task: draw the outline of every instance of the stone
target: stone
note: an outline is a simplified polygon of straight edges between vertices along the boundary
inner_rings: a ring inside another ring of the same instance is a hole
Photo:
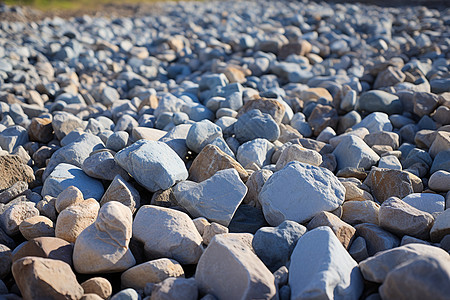
[[[75,186],[81,191],[85,199],[92,198],[97,200],[100,199],[104,192],[104,188],[100,181],[92,178],[85,174],[82,169],[70,164],[62,163],[57,165],[53,171],[44,182],[44,184],[41,193],[42,196],[50,195],[51,196],[56,197],[64,190],[70,186]]]
[[[203,240],[203,244],[208,245],[211,241],[212,239],[215,235],[229,233],[229,232],[228,228],[218,223],[214,222],[212,222],[212,223],[206,226],[203,230],[202,238]]]
[[[12,263],[11,253],[11,249],[5,245],[1,244],[0,245],[0,279],[4,279],[10,272]],[[0,295],[2,294],[1,292]]]
[[[28,126],[28,130],[29,140],[34,141],[42,143],[46,143],[50,142],[53,138],[54,137],[53,132],[52,120],[48,118],[33,118],[31,121],[29,128]]]
[[[221,234],[214,237],[199,260],[195,274],[195,279],[201,292],[206,294],[209,293],[220,299],[272,299],[276,297],[275,279],[273,275],[261,261],[246,244],[232,234]]]
[[[155,260],[151,260],[135,266],[125,271],[121,276],[121,284],[122,288],[132,288],[136,290],[143,290],[147,283],[158,283],[163,281],[167,278],[172,277],[184,277],[184,271],[181,265],[176,261],[172,259],[163,258]]]
[[[328,105],[317,104],[313,110],[311,114],[308,119],[308,123],[311,127],[315,136],[317,136],[327,127],[336,128],[339,120],[338,114],[336,110],[332,106]]]
[[[39,257],[62,261],[72,266],[73,244],[70,243],[62,239],[54,237],[38,237],[25,242],[20,245],[15,249],[13,253],[12,260],[14,262],[18,260],[27,256]]]
[[[370,133],[382,131],[392,131],[393,128],[391,123],[387,114],[382,112],[373,112],[367,116],[360,122],[352,127],[352,129],[356,129],[364,127],[364,128],[368,129]]]
[[[11,236],[16,234],[20,232],[19,227],[22,222],[27,219],[39,215],[39,211],[35,207],[35,203],[27,201],[21,201],[16,203],[15,203],[8,207],[0,216],[0,224],[5,233]]]
[[[260,228],[268,225],[264,217],[262,210],[259,208],[253,207],[249,205],[241,204],[236,211],[236,212],[228,227],[231,233],[249,233],[253,234]]]
[[[168,300],[184,299],[189,300],[194,300],[198,299],[198,289],[196,281],[194,278],[184,279],[186,278],[168,278],[163,281],[155,285],[152,291],[151,295],[150,300],[157,300],[161,299]]]
[[[92,153],[89,157],[84,160],[82,167],[83,171],[89,176],[98,179],[112,181],[117,174],[127,179],[129,178],[128,173],[121,167],[117,164],[112,153],[108,151],[99,151],[101,152]]]
[[[252,109],[240,116],[238,120],[234,125],[234,131],[237,139],[240,143],[244,143],[257,138],[261,138],[266,139],[272,142],[278,139],[280,135],[280,128],[271,115],[262,112],[257,109]]]
[[[223,138],[223,135],[220,127],[208,120],[202,120],[204,121],[194,123],[190,128],[186,137],[186,143],[187,147],[197,153],[200,153],[201,151],[206,145],[211,144],[215,145],[227,154],[234,158],[234,153],[230,149]]]
[[[277,124],[281,123],[285,114],[285,107],[281,103],[276,100],[267,98],[261,98],[259,99],[251,100],[246,102],[243,107],[239,110],[238,115],[235,117],[240,118],[244,114],[251,110],[257,109],[262,113],[271,115],[274,120]]]
[[[35,217],[28,218],[20,223],[19,228],[22,235],[28,240],[39,237],[51,237],[55,236],[55,231],[53,221],[48,218],[44,216],[33,216]]]
[[[267,180],[272,176],[273,172],[265,169],[261,169],[256,171],[251,174],[246,183],[247,188],[248,190],[246,195],[243,200],[243,204],[248,204],[255,207],[261,207],[261,204],[259,203],[258,196],[262,188]]]
[[[373,201],[369,200],[365,200],[363,201],[345,201],[342,206],[343,212],[342,216],[342,220],[350,224],[367,223],[378,224],[378,217],[380,205]]]
[[[83,194],[77,187],[73,186],[69,186],[60,193],[57,196],[55,202],[55,208],[58,213],[62,212],[64,209],[72,205],[74,205],[80,203],[84,201],[84,197]]]
[[[194,217],[204,217],[211,221],[216,222],[225,226],[228,226],[237,208],[241,203],[247,192],[247,188],[240,178],[238,172],[234,169],[219,170],[210,178],[199,183],[188,181],[184,181],[177,184],[174,188],[174,194],[177,201],[184,208]],[[227,191],[224,198],[223,191]]]
[[[420,117],[424,116],[425,115],[429,115],[437,108],[439,101],[439,96],[435,94],[431,93],[423,92],[415,92],[413,97],[414,113]]]
[[[130,146],[122,150],[115,155],[116,162],[129,173],[139,183],[149,190],[154,192],[160,189],[168,189],[178,182],[187,179],[188,173],[184,164],[180,157],[166,144],[162,142],[155,141],[139,140]]]
[[[386,200],[383,203],[380,207],[378,216],[379,224],[381,227],[399,236],[408,235],[421,239],[428,240],[431,227],[433,226],[434,219],[432,215],[426,212],[421,211],[415,208],[395,197],[391,197]]]
[[[52,126],[56,137],[61,140],[68,134],[75,129],[79,129],[83,130],[84,126],[82,120],[70,113],[61,111],[54,114],[52,122]]]
[[[126,270],[135,265],[136,261],[128,246],[132,235],[132,215],[130,210],[125,206],[118,202],[114,201],[107,203],[100,208],[97,219],[83,231],[79,235],[75,242],[73,256],[74,268],[79,273],[86,274],[107,273],[120,272]]]
[[[378,252],[394,248],[399,246],[400,240],[396,236],[389,232],[384,230],[380,227],[374,224],[366,223],[355,225],[355,229],[357,230],[357,234],[365,239],[367,245],[367,249],[369,256],[372,256]]]
[[[89,226],[94,223],[97,218],[100,207],[99,203],[94,199],[90,198],[85,200],[81,202],[70,206],[61,211],[57,218],[55,229],[55,236],[63,239],[69,242],[74,243],[80,234]]]
[[[276,226],[280,224],[285,220],[292,220],[301,223],[303,223],[311,219],[318,213],[322,211],[333,211],[343,203],[345,195],[345,189],[332,172],[326,169],[298,162],[291,162],[282,169],[270,177],[264,185],[259,195],[259,200],[262,206],[265,218],[271,226]]]
[[[14,126],[9,126],[5,129],[0,132],[0,147],[10,153],[18,147],[25,144],[29,141],[28,136],[27,130],[21,126],[17,125],[12,125]]]
[[[347,168],[360,168],[369,169],[379,161],[380,157],[369,147],[365,144],[363,140],[356,136],[351,135],[344,138],[337,146],[333,152],[333,154],[336,158],[338,171]]]
[[[430,154],[432,158],[435,158],[438,153],[445,151],[450,150],[450,132],[442,131],[438,131],[434,140],[429,150],[429,154]]]
[[[348,224],[343,221],[338,217],[332,213],[323,211],[318,214],[309,222],[307,226],[308,230],[311,230],[321,226],[326,226],[330,227],[335,234],[339,241],[341,242],[345,249],[349,249],[349,247],[354,238],[356,231],[354,227]]]
[[[157,141],[161,138],[167,134],[167,132],[166,131],[154,128],[142,127],[134,127],[132,131],[132,137],[134,141],[138,140],[143,139],[151,141]]]
[[[94,294],[98,295],[101,299],[108,299],[112,294],[112,287],[110,282],[106,279],[102,277],[93,277],[81,283],[82,288],[84,289],[84,293],[87,294]]]
[[[116,201],[121,203],[126,206],[130,209],[133,214],[140,205],[140,195],[138,191],[129,183],[124,180],[120,175],[116,175],[106,191],[100,201],[100,205],[102,206],[107,203],[112,201]]]
[[[374,83],[374,89],[377,89],[381,87],[386,87],[393,86],[398,83],[402,82],[405,80],[406,76],[399,67],[389,66],[385,69],[386,70],[379,72]]]
[[[249,175],[247,171],[232,157],[228,155],[224,152],[218,147],[214,145],[206,145],[201,151],[194,160],[189,170],[189,179],[196,182],[201,182],[209,178],[214,175],[217,171],[222,170],[233,168],[238,172],[240,177],[242,181],[246,182]]]
[[[369,257],[369,255],[367,251],[367,246],[366,242],[364,238],[360,236],[358,236],[352,243],[348,251],[352,258],[359,263]]]
[[[411,299],[417,297],[417,299],[447,299],[450,291],[449,285],[447,284],[450,280],[450,264],[448,259],[441,259],[429,257],[424,257],[408,261],[403,264],[389,273],[379,289],[382,299]]]
[[[320,166],[322,163],[322,156],[316,151],[307,149],[299,145],[293,144],[284,149],[281,154],[276,164],[276,170],[280,170],[286,166],[289,162],[293,161],[297,161],[315,166]]]
[[[389,115],[402,113],[402,104],[398,96],[391,94],[381,90],[372,90],[361,94],[359,99],[357,105],[360,110],[371,113],[374,112],[383,112]]]
[[[252,241],[252,246],[258,256],[271,272],[275,271],[286,264],[290,258],[293,251],[298,240],[306,231],[305,227],[293,221],[286,220],[277,227],[261,227],[255,234]]]
[[[437,154],[434,158],[431,168],[429,172],[431,174],[439,170],[444,170],[448,172],[450,172],[450,150],[445,150],[447,151],[442,151]],[[1,156],[0,159],[1,161]]]
[[[371,147],[375,145],[382,145],[391,146],[393,150],[399,147],[399,136],[397,133],[384,131],[380,131],[378,132],[370,133],[364,137],[364,141],[367,145]]]
[[[168,208],[159,207],[151,205],[143,205],[137,212],[133,224],[133,237],[144,244],[144,248],[147,255],[153,259],[165,257],[174,259],[182,264],[196,264],[203,252],[202,244],[202,238],[189,216],[183,212]]]
[[[28,185],[26,182],[22,181],[18,181],[15,183],[10,187],[0,193],[0,203],[6,204],[15,198],[20,195],[28,189]]]
[[[390,272],[394,270],[398,267],[411,260],[414,260],[420,258],[436,258],[448,260],[448,253],[438,247],[428,245],[418,244],[415,243],[401,246],[396,248],[379,252],[373,256],[366,259],[359,264],[361,272],[364,278],[369,281],[379,283],[383,283]]]
[[[128,132],[124,131],[116,131],[109,136],[106,142],[106,148],[110,149],[116,152],[121,150],[126,147],[128,142],[129,136]]]
[[[380,168],[396,170],[402,170],[402,166],[401,163],[396,156],[392,155],[385,155],[387,156],[382,156],[379,161],[378,166]]]
[[[443,169],[432,174],[429,179],[428,184],[429,188],[437,192],[446,192],[450,190],[450,172],[444,171]],[[1,198],[1,193],[0,196]]]
[[[80,299],[83,295],[83,288],[78,283],[75,275],[68,264],[59,260],[55,260],[46,258],[34,257],[24,257],[14,262],[12,268],[12,272],[17,285],[24,299],[35,299],[40,298],[44,295],[47,297],[55,299]]]
[[[401,199],[406,203],[419,210],[426,212],[430,214],[440,213],[444,211],[445,207],[445,198],[439,194],[425,193],[412,193]]]
[[[140,296],[138,292],[135,290],[131,288],[127,288],[127,289],[122,290],[116,294],[111,297],[110,300],[140,300]]]
[[[373,196],[381,203],[390,197],[397,197],[401,199],[410,194],[414,192],[413,182],[411,181],[413,175],[408,172],[397,170],[387,169],[383,169],[374,167],[370,172],[364,183],[371,188]]]
[[[236,157],[238,162],[245,167],[251,163],[255,163],[259,168],[271,163],[271,158],[275,150],[275,146],[272,143],[265,139],[260,139],[258,138],[243,144],[238,148]]]
[[[444,236],[450,234],[450,209],[446,209],[444,212],[437,216],[433,225],[430,232],[430,237],[432,242],[440,242]]]
[[[362,185],[358,181],[357,183],[340,179],[341,183],[342,183],[346,190],[345,197],[345,201],[359,201],[372,200],[373,202],[373,198],[371,194],[365,190],[361,189]]]
[[[193,222],[198,232],[203,236],[205,228],[209,226],[210,224],[208,220],[206,218],[202,217],[198,217],[198,218],[193,219]]]
[[[363,279],[359,271],[357,264],[344,248],[341,243],[331,229],[325,226],[321,226],[310,231],[305,234],[299,239],[291,257],[291,262],[289,270],[289,281],[291,289],[291,299],[310,299],[314,298],[333,299],[359,299],[363,291],[364,287]]]
[[[56,217],[57,213],[55,206],[56,198],[54,197],[48,196],[44,196],[42,200],[41,200],[36,204],[36,208],[39,210],[40,214],[47,217],[53,221],[56,221]]]
[[[23,181],[28,184],[32,183],[35,179],[34,173],[32,168],[22,162],[18,156],[10,155],[0,155],[0,190],[3,190],[9,188],[14,184],[19,181]]]

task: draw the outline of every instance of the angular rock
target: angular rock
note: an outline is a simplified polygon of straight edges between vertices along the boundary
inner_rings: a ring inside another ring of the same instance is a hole
[[[206,145],[211,144],[215,145],[227,154],[233,157],[235,156],[228,146],[223,138],[221,128],[217,125],[208,120],[204,120],[193,124],[190,128],[186,138],[186,143],[187,147],[197,153],[200,153],[201,151]]]
[[[437,107],[439,102],[439,96],[431,93],[423,92],[415,92],[413,97],[414,113],[420,117],[431,114]]]
[[[144,244],[144,248],[148,256],[155,259],[165,257],[174,259],[182,264],[195,264],[203,253],[202,242],[202,238],[198,232],[194,224],[187,214],[173,209],[166,208],[149,205],[145,205],[140,207],[133,222],[133,237]]]
[[[438,131],[434,140],[429,150],[429,153],[432,158],[435,158],[441,151],[445,151],[450,150],[450,132],[442,131]]]
[[[429,188],[435,191],[440,192],[446,192],[450,190],[450,172],[449,172],[441,170],[432,174],[429,180],[428,184]],[[1,198],[1,193],[0,196]]]
[[[378,217],[380,205],[375,202],[370,200],[366,200],[364,201],[345,201],[342,206],[343,212],[342,216],[342,220],[350,224],[367,223],[378,224]]]
[[[67,112],[61,112],[58,112],[53,116],[52,125],[56,137],[60,140],[61,140],[68,134],[72,131],[76,129],[82,129],[82,131],[85,127],[82,122],[82,120],[75,116]]]
[[[121,272],[135,265],[136,261],[128,246],[132,235],[132,215],[130,210],[121,203],[113,201],[107,203],[100,208],[97,218],[94,223],[88,226],[78,237],[75,242],[73,255],[73,259],[75,270],[79,273],[87,274]]]
[[[172,299],[174,300],[179,299],[194,300],[198,299],[198,289],[196,281],[194,278],[184,279],[186,278],[168,278],[163,281],[159,283],[154,286],[152,291],[150,300],[166,299],[168,300]]]
[[[240,178],[238,172],[234,169],[219,170],[210,178],[200,183],[196,183],[191,181],[184,181],[177,184],[174,188],[174,194],[177,201],[184,208],[194,217],[204,217],[211,221],[216,222],[225,226],[228,226],[237,208],[241,203],[247,192],[247,188]]]
[[[102,206],[107,203],[112,201],[116,201],[121,203],[129,208],[133,214],[140,205],[140,195],[138,191],[129,183],[124,180],[120,175],[116,175],[106,191],[100,201],[100,205]]]
[[[370,133],[372,133],[382,131],[392,131],[392,125],[390,122],[388,115],[382,112],[373,112],[366,117],[360,122],[352,127],[352,129],[356,129],[364,127],[364,128],[368,129]]]
[[[62,261],[72,266],[73,244],[70,243],[62,239],[54,237],[38,237],[23,243],[16,248],[13,253],[12,261],[14,262],[18,260],[27,256],[30,256],[46,258]]]
[[[240,109],[238,114],[235,118],[241,118],[239,117],[251,110],[256,109],[260,110],[260,112],[265,113],[271,115],[277,124],[280,124],[284,116],[285,112],[285,107],[277,101],[273,99],[263,98],[252,100],[245,103],[243,107]]]
[[[315,166],[320,166],[322,163],[322,156],[316,151],[307,149],[295,144],[293,144],[284,149],[281,154],[276,164],[276,170],[280,170],[286,166],[289,162],[293,161],[297,161]]]
[[[123,168],[132,175],[135,180],[149,190],[153,192],[161,189],[165,190],[172,186],[178,182],[184,180],[188,177],[188,173],[184,164],[180,157],[168,146],[163,142],[140,140],[130,146],[122,150],[115,155],[116,162]]]
[[[195,278],[201,292],[205,293],[209,293],[220,299],[274,299],[276,296],[276,290],[274,276],[246,244],[232,234],[222,234],[214,237],[199,260],[195,274]]]
[[[53,133],[52,120],[48,118],[33,118],[28,129],[28,134],[31,141],[35,141],[43,143],[47,143],[51,141],[54,137]]]
[[[338,171],[347,168],[359,168],[370,169],[370,167],[376,164],[380,158],[374,151],[365,144],[363,140],[356,136],[350,135],[341,141],[338,145],[333,152],[336,158]]]
[[[445,206],[445,198],[439,194],[425,193],[412,193],[402,199],[402,201],[408,204],[417,209],[431,214],[444,212]]]
[[[20,201],[8,207],[5,211],[0,214],[0,220],[2,229],[9,235],[11,236],[19,233],[19,227],[22,222],[27,219],[39,215],[39,211],[35,207],[35,203],[27,201]]]
[[[280,134],[280,130],[278,125],[272,117],[268,114],[263,113],[257,109],[252,109],[241,116],[235,124],[234,127],[234,131],[237,139],[240,143],[244,143],[257,138],[261,138],[266,139],[270,141],[274,141],[278,139]]]
[[[306,233],[299,239],[291,257],[289,277],[289,281],[291,289],[291,299],[359,299],[364,289],[364,283],[357,264],[344,248],[333,232],[329,227],[323,226],[314,229]]]
[[[262,206],[265,218],[271,225],[276,226],[280,224],[285,220],[292,220],[301,223],[308,221],[321,211],[331,211],[336,209],[343,203],[345,195],[345,189],[330,170],[298,162],[291,162],[282,169],[270,177],[264,185],[259,195],[259,200]]]
[[[436,217],[433,227],[431,229],[430,233],[430,237],[432,242],[440,242],[446,235],[450,234],[450,209],[446,209],[445,211]]]
[[[18,156],[12,155],[0,155],[0,190],[6,189],[10,187],[14,184],[19,181],[23,181],[28,184],[32,183],[35,179],[34,173],[32,168],[22,162],[22,161]]]
[[[44,216],[33,216],[35,217],[28,218],[20,223],[19,228],[22,235],[28,240],[40,237],[51,237],[55,236],[55,231],[53,222],[48,218]]]
[[[272,176],[273,172],[269,170],[264,169],[258,170],[252,173],[248,179],[246,185],[248,189],[247,193],[243,201],[244,204],[248,204],[255,207],[261,207],[261,204],[259,203],[258,196],[262,188],[267,180]]]
[[[374,224],[366,223],[355,225],[358,235],[363,237],[365,240],[367,245],[367,249],[369,256],[372,256],[378,252],[394,248],[399,246],[400,240],[396,236],[391,233],[384,230],[380,227]]]
[[[89,157],[84,160],[82,167],[83,171],[89,176],[97,179],[106,180],[112,181],[116,175],[119,175],[126,179],[130,178],[129,177],[127,172],[115,162],[114,156],[111,152],[107,151],[99,151],[101,152],[92,153]]]
[[[28,184],[23,181],[19,181],[15,183],[12,186],[5,190],[0,193],[0,203],[6,204],[24,192],[28,189]]]
[[[356,229],[343,221],[338,217],[332,213],[323,211],[318,214],[309,222],[307,226],[308,230],[311,230],[321,226],[325,226],[330,227],[335,234],[338,239],[347,250],[353,240],[356,230]]]
[[[258,167],[262,167],[268,164],[270,164],[271,158],[274,152],[275,148],[272,143],[265,139],[254,139],[254,140],[247,142],[243,144],[238,148],[236,157],[238,162],[245,167],[251,163],[255,163]]]
[[[215,235],[229,233],[229,232],[228,228],[222,225],[215,222],[211,222],[213,223],[207,225],[203,230],[202,238],[203,240],[203,244],[208,245],[211,241],[212,239]]]
[[[15,125],[14,126],[10,126],[0,132],[0,147],[10,153],[18,147],[27,143],[28,141],[28,134],[26,129],[21,126]]]

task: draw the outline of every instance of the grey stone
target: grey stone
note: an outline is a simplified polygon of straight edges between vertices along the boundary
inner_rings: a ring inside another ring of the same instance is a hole
[[[186,138],[186,143],[187,147],[197,153],[200,153],[201,151],[206,145],[211,144],[215,145],[227,154],[234,158],[234,153],[230,149],[223,138],[221,128],[217,125],[208,120],[204,120],[193,124],[190,128]]]
[[[396,236],[391,233],[384,230],[380,227],[374,224],[366,223],[355,225],[355,229],[357,230],[357,234],[365,239],[367,246],[367,251],[369,256],[373,256],[375,253],[397,247],[400,243],[400,240]]]
[[[28,136],[27,130],[21,126],[17,125],[6,128],[6,129],[0,131],[0,148],[9,152],[10,153],[18,147],[25,144],[29,141]]]
[[[105,192],[100,201],[100,205],[102,206],[107,203],[112,201],[116,201],[121,203],[129,208],[133,214],[139,207],[140,205],[140,195],[138,191],[129,183],[124,180],[124,178],[119,175],[116,175],[106,191]]]
[[[263,113],[257,109],[252,109],[239,117],[237,121],[234,125],[234,131],[237,138],[239,142],[244,143],[257,138],[262,138],[271,141],[277,140],[280,135],[280,130],[278,125],[275,121],[270,114]]]
[[[368,113],[377,112],[383,112],[389,114],[397,114],[402,112],[402,104],[398,96],[379,90],[373,90],[366,92],[361,95],[358,101],[358,108],[363,111],[370,112]]]
[[[118,174],[124,178],[128,179],[129,177],[128,173],[121,167],[117,164],[112,153],[108,151],[101,151],[92,153],[89,157],[85,159],[83,163],[82,168],[85,173],[91,177],[98,179],[112,181]]]
[[[392,131],[392,125],[389,120],[388,115],[382,112],[373,112],[366,117],[359,123],[353,126],[352,128],[355,129],[363,127],[368,129],[370,133],[381,131]]]
[[[260,167],[270,164],[272,156],[275,150],[274,144],[265,139],[260,139],[258,138],[243,144],[238,148],[236,157],[239,163],[245,168],[248,164],[254,163]]]
[[[124,131],[116,131],[109,136],[106,142],[106,148],[110,149],[114,151],[119,151],[126,147],[128,142],[129,135],[128,132]]]
[[[338,145],[333,152],[336,158],[337,164],[337,169],[340,170],[347,168],[360,168],[369,169],[379,161],[380,157],[369,147],[365,144],[363,140],[358,137],[353,135],[349,135],[343,139]]]

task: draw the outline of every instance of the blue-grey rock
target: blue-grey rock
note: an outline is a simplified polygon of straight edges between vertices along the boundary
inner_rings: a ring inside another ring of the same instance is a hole
[[[294,249],[298,239],[307,231],[306,227],[297,223],[297,222],[287,220],[276,227],[261,227],[255,234],[252,241],[252,246],[258,256],[269,269],[272,272],[274,272],[287,263]]]
[[[122,290],[110,298],[112,300],[140,300],[141,298],[141,297],[137,291],[131,288],[127,288],[127,289]]]
[[[194,218],[201,217],[205,217],[211,222],[216,222],[225,226],[228,226],[237,208],[244,198],[247,192],[247,188],[240,178],[239,175],[235,169],[225,169],[217,172],[209,178],[199,183],[191,181],[183,181],[177,184],[173,190],[175,197],[180,206],[184,207]],[[222,191],[227,191],[225,198]]]
[[[402,104],[398,96],[379,90],[372,90],[367,92],[366,92],[361,95],[358,101],[358,109],[368,112],[384,112],[388,114],[397,114],[402,113]]]
[[[85,199],[92,198],[100,200],[104,192],[103,184],[98,180],[90,177],[84,173],[82,169],[73,165],[66,163],[59,163],[54,169],[49,176],[45,179],[41,194],[43,196],[49,195],[56,198],[61,192],[70,186],[75,186],[82,192]]]
[[[247,142],[243,144],[237,149],[237,153],[236,157],[239,163],[245,168],[249,163],[254,163],[260,167],[262,167],[271,163],[271,158],[275,150],[275,146],[267,140],[258,138]]]
[[[289,269],[289,281],[291,289],[291,299],[299,300],[300,299],[359,299],[364,289],[364,281],[358,268],[358,264],[353,259],[330,228],[325,226],[321,226],[306,233],[299,239],[291,257],[291,261]]]
[[[187,179],[188,173],[184,163],[174,150],[173,150],[166,144],[162,142],[143,140],[139,140],[128,147],[123,149],[115,155],[115,161],[123,168],[139,183],[149,190],[153,192],[161,189],[166,190],[180,181]]]
[[[243,143],[258,138],[263,138],[268,140],[273,141],[277,140],[280,134],[280,130],[278,125],[270,114],[262,113],[257,109],[252,109],[241,116],[235,124],[234,126],[234,130],[237,140]]]
[[[128,173],[121,167],[115,162],[114,155],[109,151],[106,150],[93,153],[89,157],[84,160],[82,167],[83,171],[88,175],[94,178],[111,181],[115,178],[116,175],[120,175],[124,178],[129,179]]]
[[[53,117],[52,124],[54,131],[55,134],[58,139],[61,140],[68,134],[72,131],[76,129],[79,129],[84,130],[85,127],[81,119],[68,112],[57,112]]]
[[[382,112],[373,112],[366,117],[359,123],[353,126],[352,128],[355,129],[363,127],[367,128],[371,134],[372,133],[382,131],[392,131],[392,125],[389,120],[388,115]]]
[[[445,209],[445,198],[439,194],[427,193],[412,193],[403,198],[402,201],[406,203],[419,210],[427,212],[431,214],[438,213],[442,213]]]
[[[360,138],[354,135],[349,135],[344,137],[340,143],[337,146],[333,152],[333,154],[336,158],[337,164],[337,169],[340,170],[350,167],[353,168],[360,168],[369,169],[379,161],[380,157]]]
[[[186,143],[187,147],[197,153],[200,153],[201,151],[206,145],[211,144],[215,145],[230,156],[234,157],[234,153],[230,149],[223,138],[221,128],[217,125],[208,120],[203,120],[192,125],[190,128],[186,138]]]
[[[430,174],[432,174],[437,171],[439,170],[443,170],[449,172],[450,172],[450,150],[445,150],[447,151],[442,151],[437,154],[434,159],[430,170]]]
[[[109,136],[106,142],[106,148],[110,149],[117,152],[126,147],[128,142],[129,136],[128,132],[124,131],[116,131]]]
[[[0,145],[1,149],[8,151],[10,153],[18,147],[27,143],[29,139],[28,138],[28,133],[26,129],[21,126],[17,125],[15,125],[7,128],[0,132]]]
[[[303,223],[311,219],[318,213],[322,211],[332,211],[339,207],[344,201],[345,195],[345,189],[334,174],[327,169],[299,162],[291,162],[282,169],[271,176],[264,185],[259,194],[259,198],[265,217],[269,224],[276,226],[287,220],[292,220],[301,223]]]
[[[116,101],[120,99],[120,96],[118,92],[115,88],[108,86],[106,86],[103,90],[101,96],[101,101],[104,105],[109,106],[113,104]]]

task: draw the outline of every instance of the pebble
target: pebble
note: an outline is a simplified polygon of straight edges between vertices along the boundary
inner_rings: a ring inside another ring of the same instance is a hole
[[[356,229],[352,226],[348,224],[343,221],[337,216],[332,213],[323,211],[315,216],[307,225],[308,231],[318,227],[323,226],[327,226],[332,229],[336,236],[345,248],[348,249],[354,238],[355,237]]]
[[[431,189],[437,192],[446,192],[450,190],[450,172],[445,171],[441,170],[434,173],[430,176],[428,184]]]
[[[241,143],[244,143],[257,138],[261,138],[266,139],[272,142],[278,139],[280,135],[280,131],[279,127],[273,118],[269,114],[263,113],[257,109],[252,109],[240,116],[238,120],[234,125],[234,132],[238,141]]]
[[[102,277],[93,277],[81,283],[81,285],[83,289],[85,294],[94,294],[98,295],[101,299],[108,299],[112,294],[112,287],[110,282],[106,279]]]
[[[342,139],[333,152],[333,154],[336,158],[338,170],[349,168],[360,168],[369,169],[378,162],[380,158],[363,140],[358,137],[353,135],[350,135]]]
[[[372,90],[361,94],[357,104],[359,109],[370,113],[377,112],[383,112],[389,114],[387,115],[402,113],[402,104],[398,96],[391,94],[381,90]],[[377,85],[377,82],[374,83]]]

